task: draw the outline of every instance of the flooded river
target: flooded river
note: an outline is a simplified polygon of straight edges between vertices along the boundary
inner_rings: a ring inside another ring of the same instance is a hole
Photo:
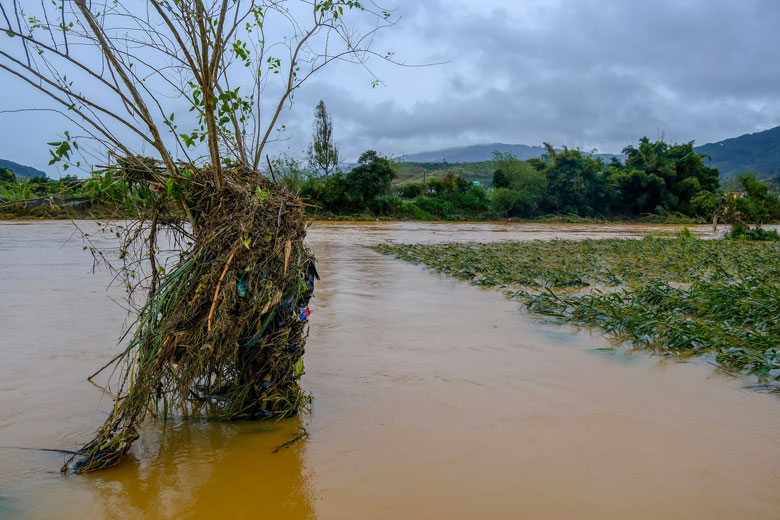
[[[678,363],[643,354],[597,351],[610,343],[597,332],[546,323],[529,315],[498,291],[479,289],[363,248],[389,239],[399,242],[469,241],[636,236],[663,228],[646,226],[410,223],[315,224],[308,235],[322,277],[314,296],[303,386],[314,396],[312,412],[284,422],[200,423],[147,424],[128,458],[116,468],[84,476],[59,475],[63,454],[18,447],[75,449],[90,438],[113,402],[85,379],[118,352],[117,339],[125,321],[121,291],[105,290],[111,276],[103,271],[91,272],[91,259],[67,222],[0,223],[0,518],[91,518],[454,519],[691,519],[780,518],[780,398],[743,388],[752,381],[731,378],[704,362]],[[311,437],[275,454],[272,450],[295,434],[304,425]]]

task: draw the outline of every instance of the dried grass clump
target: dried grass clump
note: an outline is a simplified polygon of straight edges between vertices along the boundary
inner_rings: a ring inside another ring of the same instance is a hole
[[[142,222],[152,223],[144,243],[150,253],[145,259],[155,274],[147,281],[148,297],[139,312],[128,345],[121,358],[120,386],[109,417],[90,442],[62,468],[83,472],[110,467],[120,461],[138,436],[137,427],[150,413],[162,418],[174,413],[223,419],[280,418],[295,414],[308,404],[308,398],[297,382],[302,372],[306,325],[302,310],[307,307],[317,276],[313,254],[304,244],[306,221],[301,201],[280,185],[255,172],[226,167],[225,188],[215,191],[207,171],[188,170],[186,178],[172,180],[159,190],[162,194]],[[155,255],[156,232],[167,226],[177,242],[184,245],[176,261],[162,273]],[[141,234],[128,232],[124,253]],[[191,226],[180,225],[186,217]]]

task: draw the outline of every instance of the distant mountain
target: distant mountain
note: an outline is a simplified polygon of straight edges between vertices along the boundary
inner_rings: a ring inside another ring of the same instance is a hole
[[[398,158],[398,162],[441,163],[466,163],[488,161],[493,159],[493,152],[510,153],[519,159],[524,160],[541,157],[547,150],[541,146],[530,146],[519,144],[490,143],[473,145],[404,155]],[[595,154],[608,162],[613,157],[623,158],[621,156],[610,154]]]
[[[11,170],[17,177],[24,177],[29,178],[39,176],[48,176],[45,172],[32,167],[22,165],[12,161],[3,159],[0,159],[0,168],[6,168]]]
[[[711,157],[710,165],[718,169],[722,178],[727,179],[745,171],[755,171],[762,177],[771,177],[780,175],[780,126],[768,130],[695,147],[695,152],[707,154]],[[398,158],[399,162],[420,163],[467,163],[487,161],[493,159],[493,152],[510,153],[522,160],[541,156],[546,152],[543,147],[518,144],[489,143],[436,150],[404,155]],[[595,154],[607,162],[613,157],[623,159],[623,155],[603,154]]]
[[[755,171],[762,177],[771,177],[780,174],[780,126],[769,130],[745,135],[695,147],[695,152],[707,154],[711,157],[710,165],[718,169],[722,178],[726,179],[746,171]]]
[[[545,151],[544,147],[538,146],[517,145],[498,143],[492,143],[449,148],[435,151],[430,151],[404,155],[397,159],[402,162],[438,162],[461,163],[486,161],[493,159],[493,152],[510,153],[522,160],[541,156]]]

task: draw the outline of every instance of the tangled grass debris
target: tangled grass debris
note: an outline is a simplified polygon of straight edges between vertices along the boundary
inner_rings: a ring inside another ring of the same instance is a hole
[[[698,355],[711,356],[727,371],[750,373],[762,380],[780,380],[780,247],[777,242],[757,242],[726,240],[701,240],[683,235],[677,238],[646,237],[640,240],[616,239],[573,241],[482,243],[452,243],[432,245],[381,244],[376,250],[482,286],[503,287],[513,297],[523,302],[531,312],[579,324],[598,327],[619,339],[658,353],[683,357]]]
[[[303,358],[309,302],[317,275],[313,255],[304,244],[307,223],[300,200],[281,186],[253,171],[227,168],[222,190],[214,189],[207,171],[190,170],[186,178],[169,180],[144,217],[124,230],[124,243],[118,256],[126,261],[123,271],[129,291],[141,287],[147,291],[133,327],[128,331],[129,344],[117,361],[119,384],[109,417],[88,443],[64,465],[63,471],[87,472],[111,466],[123,458],[138,435],[138,426],[149,415],[165,419],[173,413],[227,420],[250,418],[282,418],[298,413],[310,400],[297,383],[303,372]],[[160,244],[160,232],[165,229],[175,252],[166,264]],[[138,282],[139,263],[127,263],[141,257],[149,276]]]

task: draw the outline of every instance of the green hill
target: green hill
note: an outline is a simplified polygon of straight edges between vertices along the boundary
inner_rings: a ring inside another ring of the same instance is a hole
[[[425,178],[442,176],[448,171],[454,171],[469,180],[476,180],[489,183],[492,178],[493,163],[491,159],[494,150],[511,153],[521,159],[541,156],[544,152],[543,147],[494,143],[495,144],[474,145],[406,155],[399,158],[400,166],[396,183],[413,182],[420,182]],[[698,153],[703,153],[712,157],[709,165],[719,169],[721,179],[726,180],[746,171],[754,171],[764,178],[771,178],[780,175],[780,126],[772,129],[699,146],[693,149]],[[623,157],[607,154],[595,154],[607,163],[613,157]]]
[[[401,162],[429,164],[433,163],[446,164],[463,164],[482,163],[493,160],[493,152],[508,153],[522,160],[541,157],[547,152],[544,146],[531,146],[519,144],[489,143],[485,144],[471,145],[404,155],[396,159]],[[612,157],[622,157],[611,154],[602,154],[596,153],[595,156],[600,157],[606,162],[610,161]]]
[[[760,177],[773,177],[780,174],[780,126],[767,130],[696,147],[695,152],[708,154],[711,158],[710,165],[718,169],[722,179],[727,179],[746,171],[756,171]]]
[[[25,166],[9,160],[0,159],[0,168],[6,168],[10,170],[15,174],[17,178],[23,177],[26,178],[30,178],[38,176],[47,176],[46,173],[33,167]]]
[[[479,181],[483,184],[488,185],[492,183],[492,178],[495,167],[495,161],[484,161],[480,162],[449,163],[439,162],[398,162],[397,177],[394,183],[402,185],[408,183],[421,183],[432,178],[442,178],[446,173],[451,171],[470,181]]]

